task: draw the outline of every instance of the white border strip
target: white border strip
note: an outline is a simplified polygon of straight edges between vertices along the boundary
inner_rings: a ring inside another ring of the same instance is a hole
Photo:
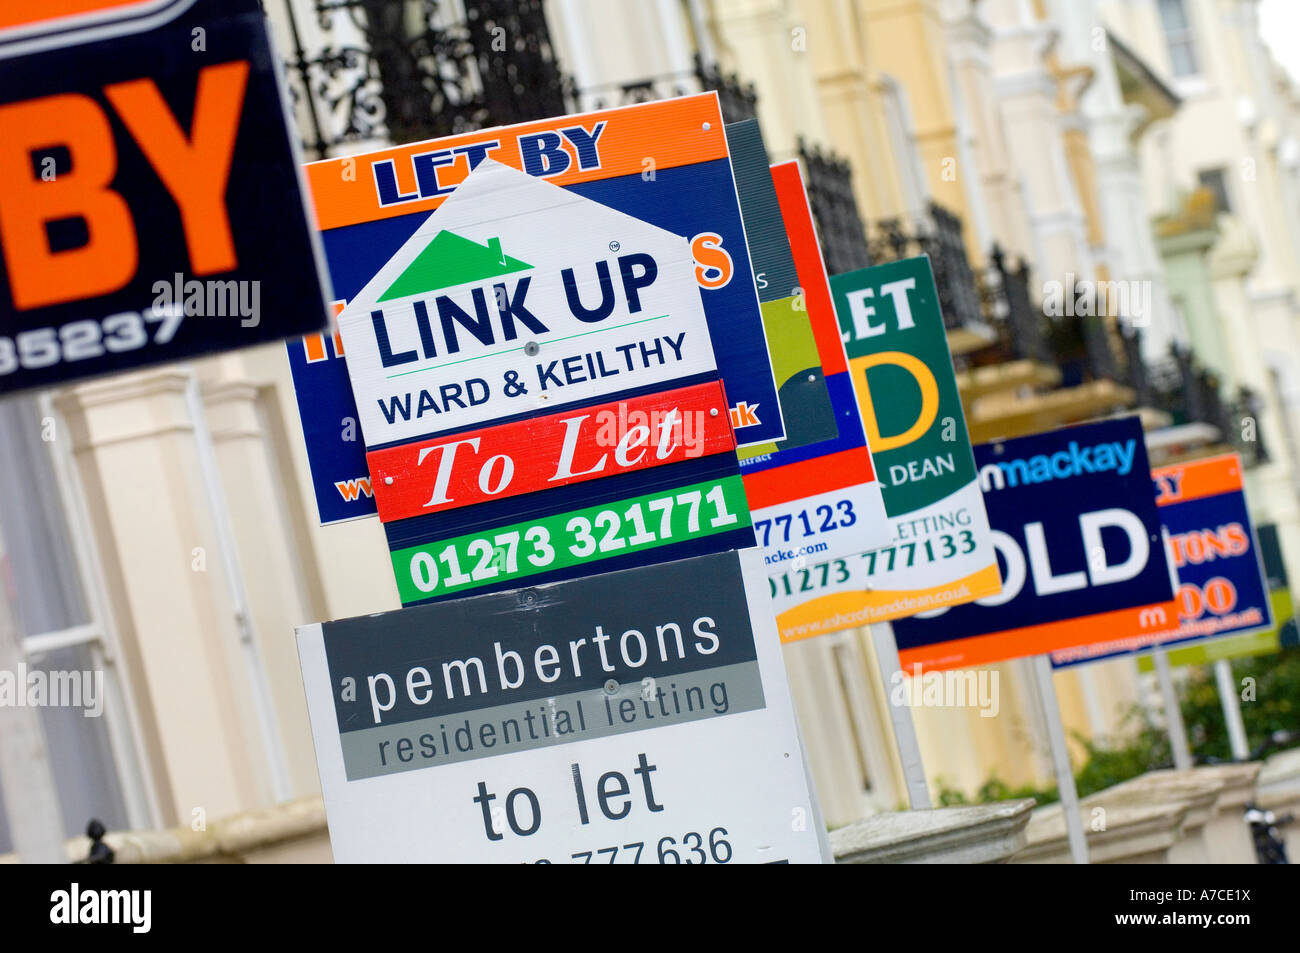
[[[154,29],[176,19],[195,4],[197,0],[142,0],[142,3],[126,8],[116,8],[44,21],[0,31],[0,60]]]

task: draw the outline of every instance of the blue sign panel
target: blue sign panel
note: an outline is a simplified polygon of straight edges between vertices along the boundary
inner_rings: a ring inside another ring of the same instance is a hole
[[[690,97],[439,140],[444,152],[431,152],[432,143],[409,146],[307,166],[334,294],[351,303],[427,222],[432,211],[488,159],[550,181],[618,216],[687,238],[718,372],[731,402],[730,417],[739,444],[761,446],[786,436],[726,143],[715,96]],[[415,434],[376,439],[371,433],[356,441],[340,441],[341,419],[362,420],[338,357],[321,361],[330,366],[295,367],[296,392],[323,521],[327,512],[346,510],[348,516],[369,515],[375,506],[365,493],[340,501],[333,498],[352,493],[353,482],[368,475],[363,438],[370,437],[371,448],[405,441]],[[353,375],[364,369],[364,354],[353,348]],[[622,253],[622,240],[610,241],[609,255]],[[562,245],[563,221],[556,227],[555,240]],[[299,359],[290,345],[291,364]]]
[[[1003,578],[1003,592],[974,602],[893,623],[904,667],[948,668],[983,664],[1097,642],[1120,630],[1169,631],[1177,626],[1173,589],[1140,421],[1135,417],[1089,424],[973,448]]]
[[[1115,632],[1113,640],[1052,654],[1054,664],[1061,666],[1148,650],[1155,644],[1181,644],[1271,628],[1273,624],[1269,592],[1244,493],[1241,460],[1231,455],[1163,467],[1152,472],[1160,517],[1167,532],[1169,551],[1177,576],[1178,630],[1158,639],[1134,632]]]
[[[322,525],[376,514],[376,507],[354,400],[338,335],[316,334],[286,342],[286,346],[308,458],[319,518]]]

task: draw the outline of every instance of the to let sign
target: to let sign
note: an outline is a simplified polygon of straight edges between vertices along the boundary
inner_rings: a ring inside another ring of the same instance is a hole
[[[332,844],[338,862],[585,863],[724,863],[819,862],[825,857],[814,793],[808,781],[760,555],[751,549],[303,627],[298,641]]]
[[[832,277],[830,287],[874,469],[888,519],[888,544],[825,560],[809,557],[809,564],[774,575],[772,592],[783,638],[790,641],[899,618],[996,594],[1001,586],[988,518],[978,484],[934,277],[927,257],[892,262]],[[845,521],[830,513],[838,526]]]
[[[714,382],[458,434],[449,438],[416,442],[368,454],[380,519],[386,522],[542,490],[734,450],[734,441],[721,384]]]
[[[797,161],[771,167],[771,174],[781,227],[786,231],[802,307],[806,310],[818,353],[819,375],[827,387],[835,437],[802,445],[795,441],[777,444],[772,452],[742,460],[742,470],[758,541],[763,548],[774,591],[785,573],[807,569],[819,576],[832,560],[854,556],[869,548],[889,542],[890,534],[880,486],[866,441],[809,206]],[[786,639],[786,624],[779,614],[778,625]]]
[[[715,370],[714,354],[686,240],[500,163],[485,159],[344,308],[339,323],[367,447],[374,447],[522,415]]]
[[[256,344],[317,329],[327,320],[316,234],[308,222],[295,152],[261,6],[256,0],[192,0],[188,2],[85,2],[72,10],[27,2],[6,4],[0,15],[0,332],[0,394],[144,365]]]

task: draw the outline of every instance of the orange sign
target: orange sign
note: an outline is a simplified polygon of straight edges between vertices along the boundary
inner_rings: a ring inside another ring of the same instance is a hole
[[[166,6],[166,0],[161,3],[157,0],[8,0],[0,9],[0,30],[92,14],[103,14],[111,12],[122,15],[153,7]]]
[[[195,4],[196,0],[4,0],[0,5],[0,59],[33,53],[153,29],[179,16]]]
[[[502,127],[436,140],[436,152],[425,141],[351,157],[309,163],[306,168],[319,228],[323,230],[436,209],[484,157],[564,186],[627,175],[640,175],[650,182],[658,171],[727,157],[728,151],[717,99],[710,94]],[[701,265],[712,265],[711,260],[700,259]]]
[[[1233,454],[1194,461],[1190,463],[1166,466],[1152,470],[1152,477],[1155,483],[1158,507],[1243,490],[1243,482],[1240,458]]]

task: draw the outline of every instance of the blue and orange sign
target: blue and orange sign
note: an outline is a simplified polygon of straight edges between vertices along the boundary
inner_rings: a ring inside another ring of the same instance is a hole
[[[1166,556],[1140,421],[1132,417],[1072,427],[973,448],[1003,580],[1003,592],[947,610],[893,623],[904,670],[918,665],[927,670],[974,666],[1106,641],[1117,633],[1142,632],[1166,636],[1179,626],[1171,573]]]
[[[365,288],[437,212],[445,213],[472,173],[498,164],[598,204],[630,225],[652,226],[680,240],[693,264],[694,285],[712,343],[717,375],[723,379],[738,445],[763,445],[786,435],[717,98],[710,94],[497,128],[310,164],[306,169],[335,294],[353,307]],[[377,422],[374,395],[353,395],[364,352],[350,346],[347,360],[327,340],[311,339],[309,345],[291,341],[289,353],[322,523],[373,514],[376,505],[368,490],[365,448],[422,438],[448,428],[450,421],[425,414],[426,428],[411,420],[400,435],[371,436]],[[402,334],[421,346],[409,366],[419,380],[444,384],[442,371],[414,327],[382,304],[363,315],[367,322],[383,310],[386,339],[379,361],[407,360]],[[626,236],[610,235],[608,274],[620,277],[618,256],[630,253]],[[629,365],[623,377],[612,377],[617,362],[594,363],[601,378],[634,388]],[[408,410],[404,394],[388,393],[379,409],[394,418]],[[667,343],[647,341],[646,354],[672,356],[676,335]],[[499,283],[513,287],[532,274],[512,265]],[[561,209],[555,214],[555,234],[575,228]],[[518,416],[542,413],[525,399],[513,405]],[[534,376],[528,400],[555,378]],[[522,253],[502,245],[503,268]],[[480,426],[502,418],[487,414],[462,426]],[[535,277],[526,303],[530,310],[542,282]],[[417,417],[423,394],[410,399],[410,413]],[[503,300],[512,307],[525,301],[506,294]],[[605,390],[589,399],[623,397]],[[587,292],[596,302],[600,285],[593,283]],[[343,315],[344,337],[349,333],[349,315]],[[408,368],[384,368],[394,377]],[[660,380],[659,389],[680,384]],[[657,318],[658,312],[630,318]]]
[[[1272,611],[1261,558],[1246,503],[1240,458],[1234,454],[1152,470],[1160,517],[1167,533],[1169,554],[1178,578],[1177,601],[1179,628],[1160,637],[1132,631],[1124,637],[1053,654],[1054,664],[1065,665],[1148,649],[1157,644],[1184,643],[1272,628]]]

